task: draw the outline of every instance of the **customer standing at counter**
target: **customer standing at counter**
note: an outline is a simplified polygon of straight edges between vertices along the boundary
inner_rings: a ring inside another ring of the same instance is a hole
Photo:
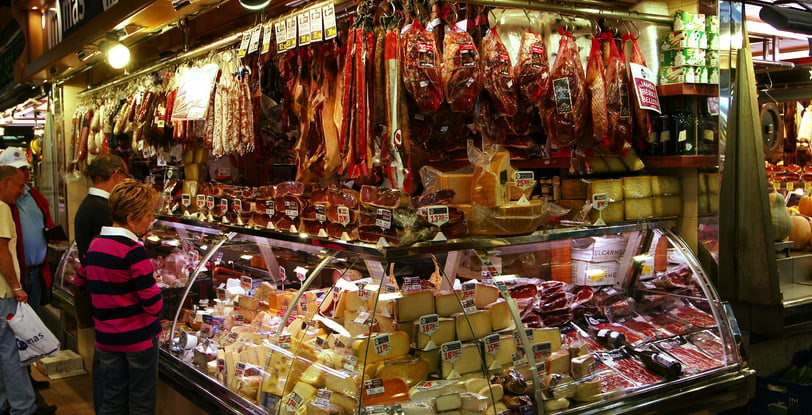
[[[154,269],[145,248],[138,239],[148,231],[154,219],[153,213],[158,197],[151,187],[132,179],[124,179],[110,192],[109,205],[113,226],[102,228],[100,235],[91,242],[76,280],[77,287],[88,287],[91,298],[96,331],[93,364],[94,404],[97,415],[129,413],[133,414],[155,414],[158,370],[158,340],[161,330],[159,318],[163,303],[160,290],[153,277]]]

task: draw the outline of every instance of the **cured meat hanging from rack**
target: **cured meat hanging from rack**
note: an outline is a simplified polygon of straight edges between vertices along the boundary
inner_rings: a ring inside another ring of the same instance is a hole
[[[634,113],[634,135],[636,139],[635,145],[638,149],[642,149],[651,133],[651,124],[649,111],[640,107],[640,101],[637,95],[637,88],[631,87],[632,92]],[[622,36],[623,42],[623,50],[620,56],[626,56],[626,48],[629,42],[631,42],[631,50],[629,62],[647,67],[645,59],[634,36],[630,34],[627,34]]]
[[[601,41],[597,38],[593,38],[591,50],[587,61],[586,78],[586,88],[589,95],[591,114],[592,137],[594,140],[594,144],[603,143],[607,133],[608,127],[607,107],[606,98],[606,88],[604,76],[604,66],[601,48]],[[585,137],[584,142],[588,141]]]
[[[453,111],[462,112],[468,112],[472,110],[475,101],[481,89],[481,66],[479,54],[472,38],[468,33],[452,26],[444,38],[442,75],[444,91],[446,100]]]
[[[380,106],[385,106],[385,119],[387,124],[384,155],[388,164],[385,169],[393,189],[409,191],[411,187],[410,148],[410,140],[406,104],[401,83],[400,47],[401,41],[397,26],[393,25],[385,30],[384,51],[384,83],[385,101]]]
[[[403,51],[401,55],[402,65],[402,76],[405,89],[414,100],[419,110],[423,113],[435,112],[443,102],[441,67],[439,51],[436,50],[434,38],[431,33],[423,28],[419,21],[415,20],[412,24],[407,27],[402,34],[402,45]]]
[[[546,131],[548,138],[559,147],[566,147],[581,143],[585,125],[589,115],[589,104],[585,86],[585,76],[574,38],[571,33],[560,30],[562,34],[561,41],[556,59],[550,73],[550,85],[542,99],[540,113],[542,124]]]
[[[513,67],[508,52],[499,35],[496,28],[492,28],[483,40],[481,45],[482,67],[483,73],[482,77],[484,86],[492,98],[498,112],[508,116],[513,116],[518,110],[516,86]]]
[[[632,116],[630,104],[630,91],[631,87],[624,60],[620,55],[616,46],[614,36],[609,32],[605,32],[601,36],[609,43],[609,57],[606,68],[606,99],[608,119],[607,140],[603,143],[617,154],[626,153],[631,146],[632,134]]]
[[[527,102],[536,103],[546,90],[548,86],[549,78],[549,68],[547,50],[543,37],[541,35],[531,32],[529,29],[523,34],[520,46],[515,71],[519,91],[522,98]]]

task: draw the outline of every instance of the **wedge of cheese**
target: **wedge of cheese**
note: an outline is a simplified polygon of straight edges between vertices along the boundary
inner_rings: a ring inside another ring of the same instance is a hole
[[[456,379],[463,375],[482,370],[481,360],[479,346],[477,343],[463,343],[460,356],[455,362],[445,361],[441,361],[441,377],[444,379]]]
[[[651,181],[651,176],[632,176],[622,178],[623,186],[623,199],[629,199],[646,198],[652,196]]]
[[[439,326],[435,332],[430,335],[422,333],[420,329],[421,325],[419,320],[414,322],[413,332],[416,333],[415,338],[416,339],[415,344],[416,348],[422,350],[430,350],[438,348],[441,344],[456,340],[456,330],[455,319],[451,318],[439,318],[438,322]]]
[[[326,371],[324,375],[325,387],[334,392],[340,393],[352,399],[358,400],[361,387],[361,380],[360,375],[343,370],[329,370],[331,371]]]
[[[403,332],[395,332],[387,334],[375,334],[371,337],[353,341],[353,349],[358,360],[364,364],[374,363],[386,359],[396,359],[407,355],[410,349],[409,336]],[[376,347],[376,339],[379,343],[387,335],[389,339],[389,345],[385,353],[381,351],[382,347]]]
[[[500,299],[499,300],[486,306],[485,309],[490,312],[491,320],[491,327],[493,332],[514,327],[514,323],[507,301]]]
[[[453,392],[454,393],[444,394],[439,396],[435,398],[435,407],[438,412],[454,411],[462,408],[462,399],[459,393]]]
[[[654,216],[654,205],[653,198],[649,197],[644,198],[634,199],[624,199],[624,211],[626,220],[634,220],[646,218]]]
[[[438,292],[435,296],[435,309],[437,314],[441,317],[449,317],[456,313],[464,311],[460,302],[461,297],[461,293],[455,293],[451,291],[446,291],[444,292]]]
[[[497,287],[492,285],[480,284],[475,284],[474,305],[479,309],[484,309],[488,305],[496,301],[500,298],[500,295]]]
[[[461,406],[463,410],[468,411],[472,411],[476,413],[480,413],[487,409],[488,403],[488,399],[484,396],[474,393],[468,392],[460,393],[459,395],[461,399]]]
[[[573,399],[580,402],[591,402],[601,400],[601,382],[599,377],[596,377],[576,383]]]
[[[513,335],[502,335],[499,339],[499,349],[490,354],[486,349],[483,349],[486,363],[488,370],[496,370],[509,367],[513,365],[513,356],[517,351],[516,343]]]
[[[570,374],[570,356],[568,350],[563,349],[558,351],[554,352],[546,358],[545,363],[545,367],[548,374],[558,373],[561,374]]]
[[[477,166],[473,174],[471,189],[471,203],[474,204],[487,207],[497,207],[509,201],[508,186],[508,175],[510,156],[509,152],[505,151],[493,153],[487,166]]]
[[[435,313],[435,307],[434,292],[430,290],[422,290],[406,294],[402,297],[397,299],[395,307],[397,321],[401,322],[417,320],[421,316]]]
[[[439,189],[445,189],[454,190],[455,194],[451,202],[452,204],[469,203],[471,202],[471,190],[473,179],[473,173],[462,173],[442,172],[438,177],[438,185]]]
[[[481,389],[478,393],[479,395],[484,396],[490,401],[491,396],[495,402],[501,401],[504,396],[504,388],[502,384],[495,383],[493,384],[487,385]]]
[[[427,379],[429,374],[429,364],[428,360],[419,358],[402,358],[390,361],[389,359],[378,366],[374,376],[380,378],[399,378],[403,380],[409,388]]]
[[[491,333],[492,326],[490,312],[487,310],[479,310],[471,313],[458,313],[454,315],[457,339],[461,341],[467,341],[481,338]]]

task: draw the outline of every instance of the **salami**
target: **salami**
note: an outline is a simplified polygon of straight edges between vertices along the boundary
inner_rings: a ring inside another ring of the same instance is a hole
[[[520,47],[515,70],[518,87],[522,98],[528,102],[532,103],[536,103],[545,91],[548,85],[549,77],[549,68],[547,50],[543,37],[540,35],[532,32],[528,29],[523,35]]]
[[[725,361],[725,354],[723,345],[719,339],[708,331],[702,331],[704,332],[695,333],[688,336],[690,341],[701,350],[713,358],[720,361]]]
[[[509,116],[513,116],[518,111],[517,94],[514,78],[514,69],[509,54],[498,33],[495,28],[490,30],[483,40],[481,45],[483,62],[482,67],[482,77],[484,86],[492,98],[499,113]]]
[[[654,325],[663,329],[673,334],[683,334],[690,330],[691,328],[690,324],[684,323],[664,314],[658,314],[650,316],[650,322]]]
[[[634,384],[610,368],[604,364],[599,362],[596,362],[595,370],[601,382],[601,392],[604,393],[619,390],[624,390],[635,386]]]
[[[560,148],[580,143],[583,137],[584,129],[589,112],[589,105],[585,85],[585,76],[574,38],[570,33],[562,31],[562,37],[557,56],[550,73],[550,85],[543,97],[541,104],[541,118],[549,139]]]
[[[604,143],[606,136],[608,127],[606,93],[606,89],[604,75],[604,66],[601,48],[601,42],[597,38],[593,38],[592,45],[588,59],[586,73],[586,84],[589,97],[592,120],[592,134],[595,143]]]
[[[401,56],[402,64],[402,75],[405,89],[414,100],[421,112],[435,112],[443,102],[443,96],[440,57],[436,50],[432,33],[425,30],[419,22],[415,21],[412,25],[406,28],[402,34],[403,51]]]
[[[607,140],[603,143],[617,154],[627,151],[631,147],[632,133],[632,117],[630,105],[630,84],[625,63],[618,52],[613,35],[609,32],[604,32],[603,36],[608,43],[610,51],[606,69],[606,100],[608,119]]]
[[[696,350],[686,347],[678,347],[668,350],[668,353],[675,357],[686,365],[683,366],[690,372],[696,373],[712,369],[721,366],[722,362],[712,358]]]
[[[480,61],[479,54],[471,36],[467,32],[459,30],[454,26],[444,38],[442,79],[446,100],[453,112],[468,112],[472,110],[476,98],[481,90],[480,69]]]
[[[637,94],[636,88],[631,88],[633,96],[634,122],[634,135],[636,138],[636,146],[639,150],[644,146],[651,132],[650,111],[640,108],[639,101]],[[647,66],[645,59],[640,49],[634,36],[628,34],[623,36],[624,47],[621,56],[627,56],[625,48],[628,44],[627,42],[631,41],[631,47],[630,62],[644,66]]]
[[[715,327],[716,323],[713,317],[695,308],[688,306],[681,306],[683,307],[678,307],[669,311],[670,314],[679,319],[698,327]]]

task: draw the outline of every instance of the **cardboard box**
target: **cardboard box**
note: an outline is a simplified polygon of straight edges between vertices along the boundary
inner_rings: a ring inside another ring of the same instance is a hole
[[[682,67],[683,66],[705,66],[708,61],[707,55],[705,49],[687,48],[678,50],[662,51],[661,54],[661,60],[662,66]],[[716,56],[717,64],[718,62],[718,52]]]
[[[616,283],[620,277],[618,274],[619,263],[616,261],[595,263],[582,261],[573,261],[572,266],[572,283],[578,285],[599,286],[612,285]]]
[[[37,368],[51,379],[58,379],[87,374],[83,367],[83,360],[81,356],[70,350],[61,350],[56,357],[46,357],[34,363]]]
[[[581,238],[572,240],[572,252],[571,256],[573,261],[600,262],[617,261],[624,255],[627,245],[627,238],[617,235],[606,235],[608,236]]]
[[[704,30],[708,33],[719,34],[719,20],[718,16],[713,15],[705,16],[705,28]]]
[[[673,31],[680,31],[691,30],[694,31],[705,31],[707,23],[706,16],[703,14],[683,12],[684,13],[676,13],[673,25]],[[717,33],[718,31],[718,19],[717,21]]]
[[[703,66],[698,67],[664,67],[660,69],[660,75],[659,80],[660,84],[689,83],[708,83],[708,68]]]
[[[702,31],[695,31],[688,30],[684,31],[673,32],[666,34],[661,50],[672,50],[689,48],[708,49],[708,36],[706,32]]]

